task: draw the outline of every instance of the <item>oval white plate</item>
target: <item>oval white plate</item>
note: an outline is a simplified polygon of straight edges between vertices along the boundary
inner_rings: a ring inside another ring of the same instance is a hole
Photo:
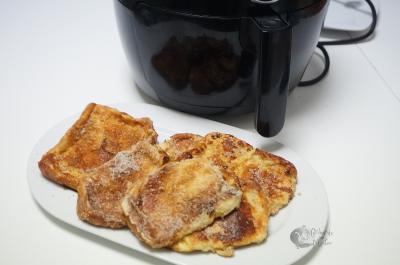
[[[27,175],[30,188],[35,199],[44,209],[57,218],[74,226],[128,247],[170,262],[175,264],[186,265],[202,265],[206,264],[231,265],[239,265],[248,264],[249,260],[253,264],[291,264],[308,253],[314,247],[297,248],[290,238],[292,231],[303,226],[310,230],[324,230],[328,219],[328,202],[325,189],[319,177],[310,165],[302,158],[289,148],[273,140],[264,138],[256,134],[216,122],[153,105],[132,103],[122,103],[109,105],[134,117],[148,117],[153,120],[155,128],[159,135],[158,142],[160,143],[167,139],[173,134],[185,132],[204,135],[210,132],[219,132],[232,134],[256,147],[270,152],[291,161],[296,167],[298,171],[298,181],[296,195],[290,203],[275,216],[270,218],[267,239],[260,244],[236,249],[234,258],[223,258],[215,254],[197,252],[186,254],[178,253],[165,249],[153,249],[140,241],[127,229],[109,229],[94,226],[80,220],[75,213],[77,196],[75,191],[65,188],[43,177],[38,167],[38,162],[43,154],[55,145],[78,118],[80,114],[76,114],[62,121],[49,130],[36,144],[31,154],[28,162]],[[315,238],[309,237],[309,240],[314,241],[319,238],[315,234]]]
[[[341,30],[354,31],[361,31],[367,29],[371,25],[372,21],[371,9],[367,3],[363,0],[331,0],[329,6],[325,20],[324,24],[324,28],[329,29]],[[379,7],[380,1],[378,0],[371,0],[378,14]]]

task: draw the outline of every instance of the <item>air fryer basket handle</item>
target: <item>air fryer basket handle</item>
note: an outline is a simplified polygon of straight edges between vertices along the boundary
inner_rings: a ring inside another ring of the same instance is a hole
[[[256,106],[254,120],[256,129],[259,134],[265,137],[272,137],[278,134],[282,129],[284,124],[289,86],[292,32],[290,26],[278,16],[276,15],[267,17],[253,18],[242,18],[240,37],[243,48],[254,54],[258,57],[258,72]]]

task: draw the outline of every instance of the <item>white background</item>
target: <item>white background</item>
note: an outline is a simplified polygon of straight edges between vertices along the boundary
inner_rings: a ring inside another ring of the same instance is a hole
[[[61,120],[83,110],[88,103],[108,104],[122,102],[140,102],[158,104],[136,87],[123,53],[116,26],[112,1],[100,0],[77,1],[23,0],[1,0],[0,5],[0,157],[0,205],[1,209],[0,230],[0,264],[149,264],[164,265],[168,264],[75,228],[51,216],[37,204],[31,195],[26,178],[26,168],[29,155],[36,142],[44,133]],[[326,187],[330,206],[328,228],[333,234],[327,238],[331,245],[316,248],[295,264],[400,264],[399,242],[400,236],[400,62],[400,30],[396,23],[400,9],[400,1],[386,0],[380,2],[379,19],[375,34],[367,41],[353,45],[327,47],[331,60],[331,68],[327,78],[314,86],[298,88],[289,97],[285,128],[274,139],[288,146],[306,159],[319,175]],[[212,119],[254,132],[252,114],[233,117],[216,117]],[[306,75],[310,77],[319,71],[322,64],[318,53],[312,59]],[[350,37],[361,33],[330,31],[321,34],[325,39]]]

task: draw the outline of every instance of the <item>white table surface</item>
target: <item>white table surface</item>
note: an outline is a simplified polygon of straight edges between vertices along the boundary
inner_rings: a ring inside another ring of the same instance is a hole
[[[2,173],[0,179],[0,264],[148,264],[165,265],[169,263],[145,255],[68,225],[50,215],[36,203],[30,192],[26,178],[26,167],[31,150],[42,135],[59,121],[82,110],[90,102],[105,104],[124,102],[141,102],[160,105],[136,87],[122,50],[116,26],[112,1],[103,0],[67,1],[33,0],[1,0],[0,5],[0,165]],[[400,236],[400,51],[400,29],[395,22],[400,11],[400,1],[385,0],[380,3],[379,19],[376,32],[369,41],[353,45],[327,47],[331,60],[331,68],[327,78],[314,86],[297,88],[289,97],[285,128],[275,139],[291,148],[306,159],[319,175],[325,185],[330,205],[328,228],[332,234],[328,238],[330,244],[315,248],[295,264],[400,264],[399,240]],[[254,132],[252,114],[235,117],[216,117],[212,119]],[[359,33],[352,32],[324,31],[322,37],[346,38]],[[321,68],[321,58],[314,56],[307,71],[307,76],[314,74]]]

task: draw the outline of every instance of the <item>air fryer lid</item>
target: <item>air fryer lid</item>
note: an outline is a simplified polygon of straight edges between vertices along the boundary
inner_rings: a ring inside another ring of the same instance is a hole
[[[134,3],[143,2],[156,6],[161,7],[185,13],[200,15],[208,15],[212,16],[231,17],[256,16],[272,10],[278,13],[284,13],[291,12],[302,9],[318,2],[322,0],[276,0],[252,0],[236,0],[119,0],[123,5],[132,10]]]

